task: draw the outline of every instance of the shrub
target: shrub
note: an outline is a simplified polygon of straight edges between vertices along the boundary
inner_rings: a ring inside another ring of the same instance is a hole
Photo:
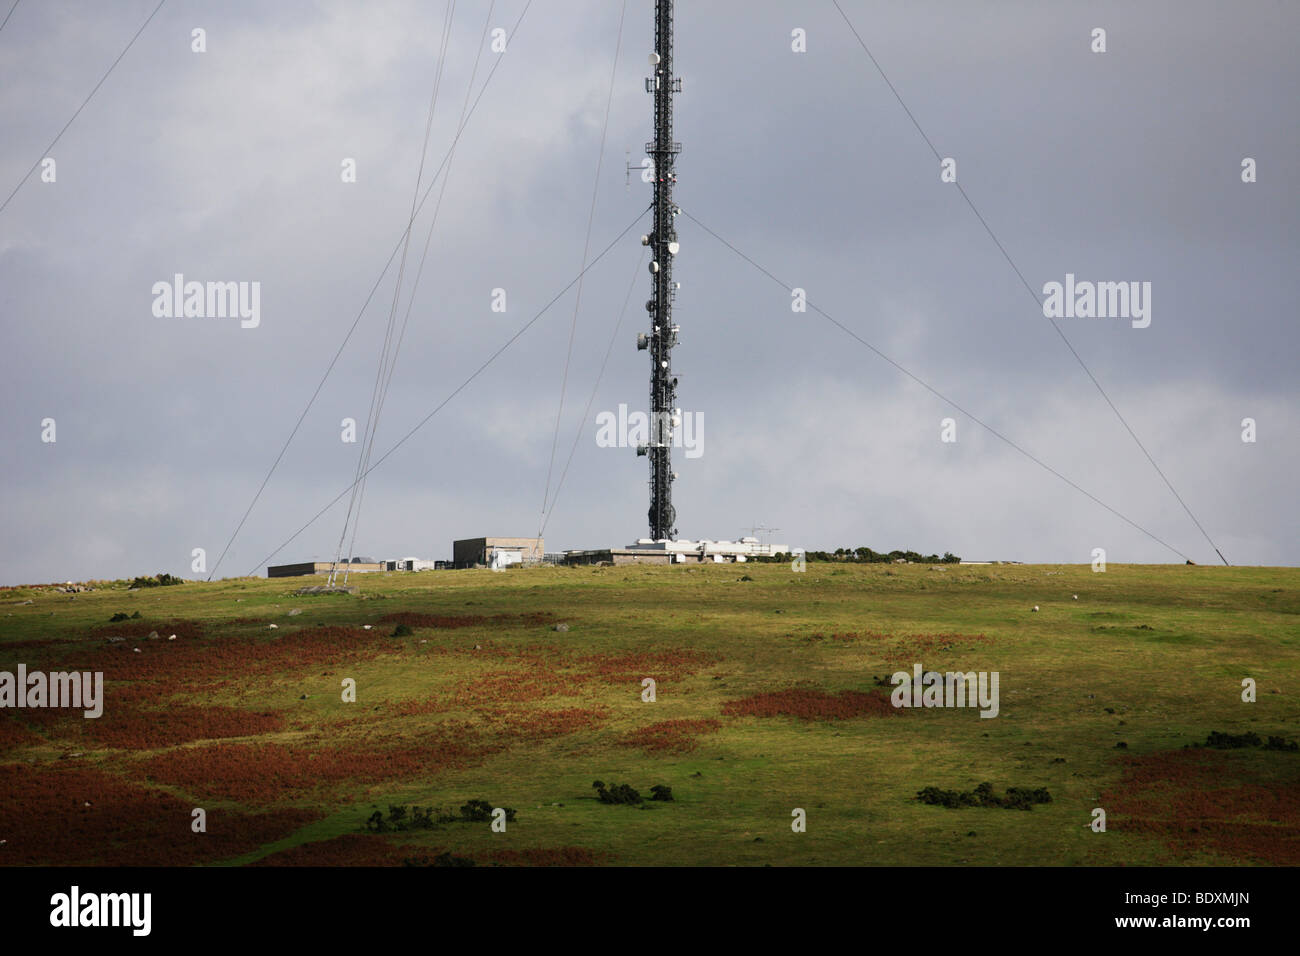
[[[460,808],[460,820],[467,822],[486,822],[491,820],[494,808],[492,804],[482,799],[471,799]],[[513,822],[517,811],[512,808],[503,808],[507,822]]]
[[[436,825],[459,822],[485,822],[490,820],[494,807],[485,800],[471,800],[460,808],[459,815],[450,815],[439,812],[436,816],[432,807],[389,805],[387,818],[382,810],[375,810],[366,821],[365,828],[371,832],[378,833],[433,829]],[[512,808],[505,808],[507,821],[514,821],[516,811]]]
[[[886,553],[876,552],[866,546],[850,549],[838,548],[833,551],[806,551],[804,555],[806,561],[860,563],[874,564],[901,561],[916,564],[952,564],[960,562],[960,557],[949,552],[945,552],[942,557],[934,554],[925,555],[909,550],[896,550]],[[790,561],[790,555],[782,554],[768,557],[760,556],[751,557],[750,560],[761,562]]]
[[[1033,805],[1051,802],[1050,793],[1044,788],[1035,788],[1008,787],[1005,796],[1000,797],[994,793],[991,782],[983,782],[972,791],[944,790],[930,785],[917,793],[916,799],[924,803],[954,809],[970,807],[994,807],[1010,809],[1031,810]]]
[[[1283,751],[1300,751],[1300,744],[1280,736],[1269,735],[1266,741],[1253,732],[1248,731],[1243,734],[1232,734],[1214,731],[1209,733],[1204,745],[1193,745],[1216,749],[1240,749],[1248,747],[1262,747],[1266,750]]]
[[[651,801],[662,801],[669,802],[674,801],[671,788],[665,785],[656,785],[651,787]]]
[[[1260,737],[1253,732],[1249,732],[1237,735],[1215,731],[1208,734],[1204,746],[1216,749],[1237,749],[1247,747],[1259,747],[1263,742]]]
[[[1004,808],[1030,810],[1034,804],[1042,804],[1051,802],[1050,793],[1044,788],[1031,788],[1009,787],[1000,805]]]
[[[184,579],[165,573],[160,573],[154,577],[144,576],[138,576],[132,580],[129,586],[131,588],[149,588],[154,587],[179,585],[185,583]]]
[[[974,793],[963,793],[951,790],[943,790],[933,786],[929,786],[918,792],[917,799],[926,804],[944,806],[950,808],[956,808],[976,805]]]
[[[412,628],[406,623],[399,623],[395,628],[391,636],[397,638],[411,636],[414,632]]]
[[[633,805],[642,803],[643,799],[638,791],[626,784],[617,784],[611,787],[607,788],[603,781],[598,780],[593,782],[593,787],[597,792],[597,797],[600,802],[608,804],[622,804]]]

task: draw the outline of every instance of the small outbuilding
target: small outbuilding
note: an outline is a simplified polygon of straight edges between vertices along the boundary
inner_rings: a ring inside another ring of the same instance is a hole
[[[470,568],[479,566],[503,567],[514,563],[529,564],[541,563],[544,556],[544,543],[542,538],[503,537],[482,537],[480,538],[454,540],[453,545],[453,563],[456,568]]]

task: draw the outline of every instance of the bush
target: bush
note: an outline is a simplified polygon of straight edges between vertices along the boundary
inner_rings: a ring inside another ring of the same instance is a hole
[[[399,623],[395,628],[391,635],[392,637],[397,638],[410,636],[414,633],[411,627],[407,624],[403,623]]]
[[[1037,788],[1033,789],[1016,787],[1009,787],[1000,805],[1004,808],[1030,810],[1034,804],[1042,804],[1051,802],[1050,793],[1044,788]]]
[[[494,808],[492,804],[484,800],[478,799],[471,799],[460,808],[460,820],[467,822],[486,822],[491,820]],[[503,808],[507,822],[513,822],[517,811],[512,808]]]
[[[1216,749],[1238,749],[1248,747],[1259,747],[1263,742],[1260,737],[1253,732],[1248,732],[1236,735],[1214,731],[1209,733],[1204,746]]]
[[[128,616],[125,612],[116,612],[110,619],[110,623],[116,623],[126,621],[133,619],[139,619],[141,616],[138,610]]]
[[[398,805],[390,805],[387,820],[382,811],[376,810],[367,820],[366,829],[372,832],[400,832],[415,829],[430,829],[438,822],[443,822],[440,817],[437,821],[433,816],[433,808],[413,806],[409,808]]]
[[[651,801],[662,801],[669,802],[674,801],[671,788],[665,785],[656,785],[651,787]]]
[[[180,585],[185,583],[184,579],[165,573],[160,573],[154,577],[138,576],[131,581],[129,588],[147,588]]]
[[[806,551],[804,557],[809,561],[853,563],[892,563],[900,560],[916,564],[955,564],[960,562],[960,557],[947,551],[942,555],[923,555],[914,551],[895,550],[887,553],[876,552],[868,547],[849,548],[838,548],[833,551]],[[792,554],[778,554],[770,556],[754,556],[749,559],[761,563],[787,562],[793,559]]]
[[[1035,788],[1008,787],[1005,796],[999,797],[994,793],[991,783],[983,782],[972,791],[943,790],[934,786],[927,787],[917,793],[916,799],[927,804],[943,806],[952,809],[971,807],[994,807],[1010,809],[1031,810],[1033,805],[1051,802],[1050,793],[1044,788]]]
[[[593,787],[597,792],[597,797],[600,802],[608,804],[622,804],[633,805],[642,803],[643,799],[638,791],[626,784],[617,784],[607,789],[603,781],[598,780],[593,782]]]
[[[460,808],[458,815],[436,813],[432,807],[389,805],[387,817],[378,809],[366,820],[365,828],[371,832],[380,833],[433,829],[436,825],[460,822],[486,822],[492,819],[493,804],[483,800],[470,800]],[[507,820],[512,823],[517,812],[512,808],[504,808]]]
[[[964,806],[976,806],[975,796],[971,792],[963,793],[951,790],[943,790],[933,786],[929,786],[918,792],[917,799],[924,803],[932,805],[939,805],[950,808],[958,808]]]
[[[890,551],[886,554],[866,548],[837,548],[832,551],[804,551],[803,556],[809,561],[845,562],[852,564],[888,564],[897,561],[904,561],[916,564],[961,564],[961,558],[949,551],[944,551],[943,558],[936,554],[921,554],[917,551]],[[772,564],[787,563],[794,560],[794,554],[753,554],[749,559],[760,564]]]
[[[1240,749],[1248,747],[1262,747],[1266,750],[1283,751],[1300,751],[1300,744],[1293,740],[1289,740],[1281,736],[1270,735],[1266,742],[1253,732],[1249,731],[1243,734],[1232,734],[1215,731],[1208,733],[1205,745],[1193,745],[1216,749]]]
[[[400,832],[408,830],[432,830],[434,823],[432,806],[412,806],[409,810],[404,806],[390,804],[387,819],[383,818],[383,810],[376,810],[365,822],[365,829],[380,835],[392,831]]]

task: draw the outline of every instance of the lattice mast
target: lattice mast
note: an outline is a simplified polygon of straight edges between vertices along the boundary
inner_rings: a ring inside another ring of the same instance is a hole
[[[650,459],[650,507],[648,512],[650,536],[653,540],[674,539],[676,515],[672,502],[672,483],[671,452],[673,432],[680,427],[680,410],[675,406],[677,381],[671,365],[671,350],[677,341],[678,326],[673,323],[672,312],[676,289],[672,276],[672,262],[679,249],[673,221],[678,213],[672,197],[675,180],[675,160],[682,146],[673,140],[673,97],[682,87],[673,72],[673,0],[655,0],[655,52],[650,55],[652,75],[646,79],[646,89],[653,97],[654,141],[646,144],[646,152],[653,162],[654,212],[653,231],[642,239],[652,251],[653,296],[647,303],[651,333],[638,336],[638,348],[648,350],[652,364],[650,391],[651,409],[651,432],[648,444],[637,449]]]

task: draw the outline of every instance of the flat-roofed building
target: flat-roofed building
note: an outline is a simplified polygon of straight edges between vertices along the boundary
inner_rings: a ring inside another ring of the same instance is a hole
[[[531,564],[542,562],[544,554],[544,542],[542,538],[504,537],[483,537],[453,541],[453,563],[456,568],[470,568],[478,566],[503,567],[514,563]]]
[[[427,560],[414,557],[387,560],[383,563],[387,571],[421,571],[443,569],[448,565],[446,561]]]
[[[298,576],[327,575],[335,565],[331,562],[305,562],[268,567],[267,574],[269,578]],[[369,573],[382,571],[386,568],[380,563],[341,562],[336,566],[340,574],[348,571],[355,573]]]
[[[658,562],[666,555],[672,563],[705,563],[744,562],[753,557],[769,557],[792,552],[788,545],[760,543],[756,537],[745,537],[736,542],[705,539],[694,541],[686,539],[674,540],[640,539],[623,550]]]
[[[687,563],[743,563],[752,558],[791,554],[791,549],[785,544],[765,544],[753,537],[746,537],[737,542],[704,540],[664,540],[640,539],[628,547],[569,551],[565,555],[566,564],[664,564]]]

